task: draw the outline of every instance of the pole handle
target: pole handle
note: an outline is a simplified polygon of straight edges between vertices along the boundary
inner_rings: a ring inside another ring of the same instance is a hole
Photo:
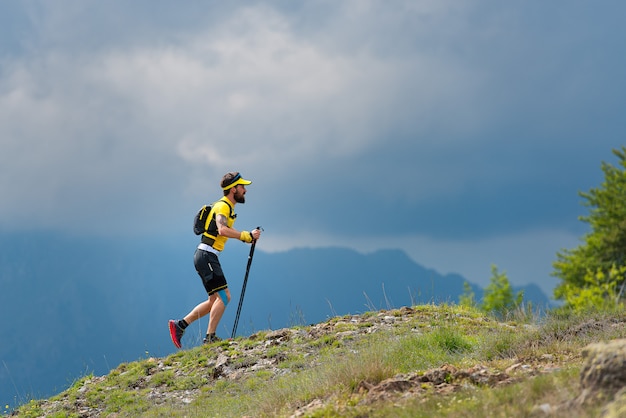
[[[254,229],[257,229],[261,231],[265,231],[264,230],[261,226],[258,226]],[[252,244],[254,245],[256,243],[256,239],[253,239]]]

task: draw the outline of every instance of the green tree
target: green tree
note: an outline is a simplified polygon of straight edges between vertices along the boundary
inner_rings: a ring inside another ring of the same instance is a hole
[[[464,292],[459,297],[459,305],[463,306],[472,307],[476,306],[475,295],[473,291],[469,282],[465,281],[463,285]]]
[[[589,214],[578,219],[590,225],[590,232],[583,237],[582,244],[571,250],[565,249],[557,253],[557,260],[553,264],[554,270],[553,275],[561,280],[553,292],[556,299],[565,301],[567,307],[578,309],[591,306],[602,307],[609,303],[618,302],[623,296],[625,280],[624,275],[626,264],[626,146],[620,150],[613,150],[619,161],[619,166],[614,166],[603,161],[601,166],[605,178],[601,185],[586,192],[579,193],[584,200],[583,204],[589,208]]]
[[[623,277],[626,268],[619,269],[614,267],[609,270],[608,277],[601,271],[594,273],[590,271],[584,276],[585,284],[584,288],[576,287],[575,288],[568,284],[564,284],[564,297],[567,307],[577,312],[582,312],[600,307],[610,308],[615,308],[618,304],[618,298],[614,297],[616,294],[616,286],[617,284],[616,277]]]
[[[508,312],[521,305],[523,297],[523,292],[521,291],[514,296],[512,288],[505,272],[500,273],[496,265],[491,265],[492,276],[489,284],[485,289],[483,297],[483,302],[481,308],[486,312],[490,312],[502,317]]]

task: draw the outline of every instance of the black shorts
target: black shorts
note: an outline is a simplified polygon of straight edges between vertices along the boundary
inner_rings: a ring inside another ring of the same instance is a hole
[[[228,287],[225,276],[224,275],[217,255],[211,252],[198,249],[196,249],[194,256],[194,263],[196,270],[201,278],[205,289],[209,296],[219,291]]]

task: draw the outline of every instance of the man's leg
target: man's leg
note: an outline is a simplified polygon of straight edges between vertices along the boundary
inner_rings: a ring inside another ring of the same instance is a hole
[[[225,310],[226,305],[229,303],[231,298],[229,289],[227,288],[222,291],[213,294],[209,300],[214,297],[214,301],[210,310],[210,316],[208,325],[207,334],[215,334],[218,325]],[[221,299],[226,296],[226,303]]]
[[[183,319],[189,324],[203,317],[211,312],[212,306],[215,300],[214,297],[212,301],[212,295],[207,300],[200,303]]]

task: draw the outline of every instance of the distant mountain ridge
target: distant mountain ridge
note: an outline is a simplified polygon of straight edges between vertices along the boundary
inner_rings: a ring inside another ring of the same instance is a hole
[[[167,319],[181,317],[206,296],[191,261],[197,240],[193,237],[173,241],[154,237],[137,240],[90,239],[65,237],[48,234],[42,242],[42,234],[1,234],[0,239],[0,309],[3,337],[0,347],[0,403],[14,406],[31,398],[46,397],[65,388],[75,379],[88,373],[104,374],[122,362],[132,361],[146,355],[163,356],[174,351],[166,327]],[[383,250],[366,255],[346,248],[297,249],[276,253],[265,253],[260,245],[255,252],[237,335],[247,335],[262,329],[277,329],[295,325],[317,323],[332,316],[427,303],[456,302],[463,291],[464,277],[454,274],[443,275],[418,265],[400,250]],[[223,337],[230,337],[244,276],[249,246],[233,241],[220,257],[231,288],[232,300],[217,331]],[[190,325],[182,344],[187,347],[199,344],[206,330],[207,318]],[[523,287],[526,301],[532,301],[535,306],[549,306],[549,300],[536,285]],[[482,288],[472,284],[477,300],[482,297]]]

